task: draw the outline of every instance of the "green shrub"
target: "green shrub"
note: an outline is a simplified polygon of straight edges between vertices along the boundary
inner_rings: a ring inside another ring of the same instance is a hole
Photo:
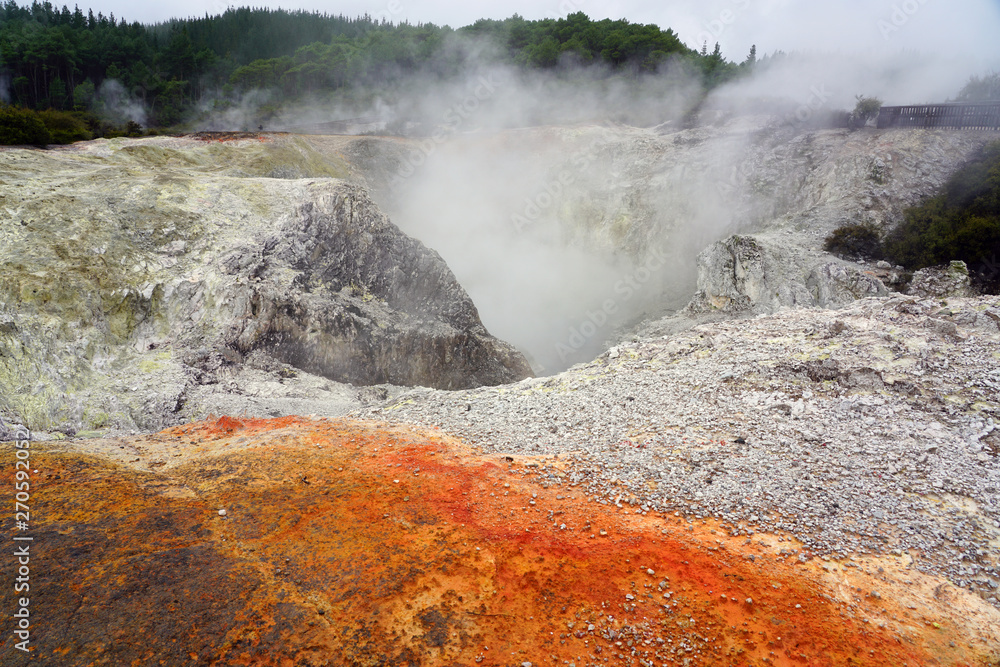
[[[906,210],[904,222],[891,232],[886,241],[885,246],[888,257],[910,270],[947,263],[953,260],[963,260],[974,272],[979,267],[990,265],[1000,253],[1000,141],[988,145],[972,160],[952,175],[941,193],[922,204]]]
[[[52,136],[52,143],[67,144],[79,141],[91,139],[91,135],[81,115],[68,112],[53,110],[39,111],[39,116]]]
[[[143,126],[134,120],[130,120],[125,124],[124,131],[126,137],[141,137],[143,134]]]
[[[869,120],[875,119],[878,115],[882,105],[882,101],[878,98],[874,97],[865,97],[858,94],[856,97],[857,103],[850,116],[851,126],[856,128],[865,126]]]
[[[51,134],[36,112],[26,109],[9,106],[0,106],[0,145],[42,145],[50,143],[52,139]]]
[[[842,257],[849,258],[862,257],[868,259],[881,259],[883,255],[882,240],[878,227],[870,223],[849,223],[838,228],[825,239],[824,247],[827,251]]]

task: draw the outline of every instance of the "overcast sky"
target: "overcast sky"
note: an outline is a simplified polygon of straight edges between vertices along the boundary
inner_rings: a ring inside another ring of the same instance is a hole
[[[727,59],[741,61],[756,43],[758,54],[805,49],[860,51],[919,50],[980,58],[985,69],[1000,67],[1000,0],[746,0],[488,0],[476,3],[436,0],[253,0],[249,5],[311,10],[350,16],[366,14],[398,22],[446,24],[458,28],[481,18],[503,19],[517,13],[529,19],[561,16],[581,10],[593,19],[611,17],[672,28],[693,49],[708,41],[710,50],[718,40]],[[241,6],[224,0],[174,0],[170,2],[137,3],[132,0],[104,0],[91,8],[129,21],[156,22],[175,17],[221,13],[228,6]]]

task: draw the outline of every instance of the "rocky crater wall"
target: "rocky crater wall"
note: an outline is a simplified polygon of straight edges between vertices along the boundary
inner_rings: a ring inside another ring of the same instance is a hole
[[[265,140],[250,139],[223,146],[187,139],[103,140],[52,151],[6,150],[0,153],[0,266],[0,415],[38,431],[155,428],[214,412],[254,412],[262,408],[250,398],[291,400],[266,410],[314,412],[313,399],[350,404],[358,395],[342,385],[421,385],[447,389],[517,381],[531,373],[518,351],[487,333],[471,300],[438,254],[400,232],[372,202],[362,186],[332,177],[348,173],[343,162],[319,154],[295,138],[278,137]],[[288,169],[311,178],[280,178]],[[278,174],[269,166],[281,163],[285,170]]]
[[[816,129],[762,115],[709,119],[695,127],[668,125],[645,129],[612,124],[512,129],[496,133],[469,132],[440,143],[369,137],[355,139],[308,137],[321,151],[339,150],[371,187],[372,195],[405,231],[440,252],[477,303],[487,327],[523,350],[549,374],[592,358],[639,322],[681,310],[694,296],[696,312],[730,315],[805,306],[839,307],[856,298],[887,293],[875,268],[842,261],[822,252],[823,239],[845,223],[870,223],[886,231],[900,221],[905,208],[932,194],[985,143],[996,139],[996,132],[934,130]],[[569,357],[559,353],[582,325],[599,329]],[[598,327],[587,314],[600,311],[610,298],[613,304]],[[643,279],[641,289],[615,289],[638,275]],[[643,267],[650,262],[661,268],[648,274]]]

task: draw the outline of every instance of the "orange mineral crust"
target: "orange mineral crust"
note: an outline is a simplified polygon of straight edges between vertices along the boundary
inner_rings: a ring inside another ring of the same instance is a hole
[[[380,423],[302,419],[244,420],[221,418],[136,438],[32,445],[31,656],[15,649],[10,631],[0,637],[0,665],[577,665],[995,665],[1000,659],[1000,613],[975,596],[908,568],[906,560],[888,557],[841,562],[786,557],[797,543],[781,535],[732,536],[719,524],[648,514],[583,497],[553,459],[484,457],[447,435]],[[13,488],[14,452],[3,448],[5,488]],[[16,606],[15,592],[5,583],[0,601],[6,617]]]

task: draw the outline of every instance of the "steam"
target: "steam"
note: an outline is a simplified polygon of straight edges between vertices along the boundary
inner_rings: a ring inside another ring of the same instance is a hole
[[[267,90],[254,89],[236,96],[226,96],[219,93],[204,96],[200,99],[196,109],[197,119],[194,126],[197,131],[215,131],[254,130],[269,120],[261,108],[273,102],[274,94]]]
[[[730,137],[709,140],[711,161],[698,165],[667,165],[643,128],[659,126],[664,133],[677,129],[701,97],[700,81],[678,63],[669,63],[654,75],[636,79],[609,76],[604,70],[570,68],[556,75],[484,66],[461,81],[435,85],[422,80],[423,96],[407,101],[407,124],[419,133],[380,201],[397,225],[439,252],[472,297],[488,330],[525,351],[538,373],[553,372],[598,354],[608,336],[643,313],[681,307],[693,287],[695,253],[730,228],[733,219],[716,189],[742,148]]]
[[[131,121],[135,122],[143,126],[147,126],[147,114],[144,105],[138,100],[133,97],[121,83],[114,79],[105,79],[101,84],[97,92],[97,98],[95,104],[95,108],[102,117],[116,124],[121,124]]]
[[[682,307],[694,292],[696,253],[729,234],[756,229],[775,215],[777,205],[766,188],[754,183],[750,160],[762,130],[784,127],[783,133],[767,135],[774,141],[816,127],[853,108],[857,95],[878,96],[888,104],[942,101],[954,96],[973,72],[968,58],[897,52],[877,56],[869,54],[798,53],[764,59],[752,73],[705,95],[698,78],[677,62],[667,64],[656,74],[637,78],[611,76],[603,70],[566,65],[554,73],[528,72],[481,64],[459,80],[410,79],[410,89],[397,91],[396,120],[413,134],[413,144],[381,202],[396,224],[440,253],[472,297],[488,330],[525,351],[538,373],[555,372],[599,354],[615,330]]]
[[[939,103],[954,97],[971,75],[977,72],[964,57],[939,56],[923,53],[893,53],[877,58],[867,54],[854,54],[809,52],[776,58],[762,64],[753,77],[734,82],[713,92],[712,103],[734,109],[763,100],[794,102],[798,105],[805,104],[814,110],[824,107],[834,109],[852,109],[857,95],[876,96],[888,105]]]
[[[727,0],[705,3],[675,3],[647,20],[672,27],[693,46],[720,41],[728,58],[738,60],[756,42],[762,55],[769,45],[812,50],[764,56],[748,74],[706,93],[699,75],[682,61],[669,61],[651,74],[619,73],[566,60],[545,73],[501,66],[492,45],[451,36],[449,60],[467,63],[461,75],[442,75],[449,67],[431,64],[423,74],[406,76],[390,87],[318,99],[264,122],[266,129],[288,128],[342,118],[373,117],[411,140],[387,186],[373,194],[397,225],[441,254],[475,302],[486,328],[526,353],[538,373],[552,373],[597,355],[616,331],[645,318],[681,308],[694,292],[696,254],[731,233],[757,229],[779,213],[769,188],[754,181],[752,160],[761,140],[784,141],[852,109],[858,95],[879,97],[887,104],[915,104],[952,99],[971,75],[1000,67],[991,39],[1000,23],[996,10],[983,2],[967,0],[962,26],[973,26],[968,32],[947,32],[950,7],[926,0],[901,0],[895,4],[849,2],[859,10],[848,20],[841,5]],[[251,93],[208,119],[213,129],[255,128],[268,96]],[[935,25],[948,37],[964,33],[961,49],[927,38]],[[921,38],[929,48],[919,51],[908,48]],[[680,22],[668,13],[688,11]]]

